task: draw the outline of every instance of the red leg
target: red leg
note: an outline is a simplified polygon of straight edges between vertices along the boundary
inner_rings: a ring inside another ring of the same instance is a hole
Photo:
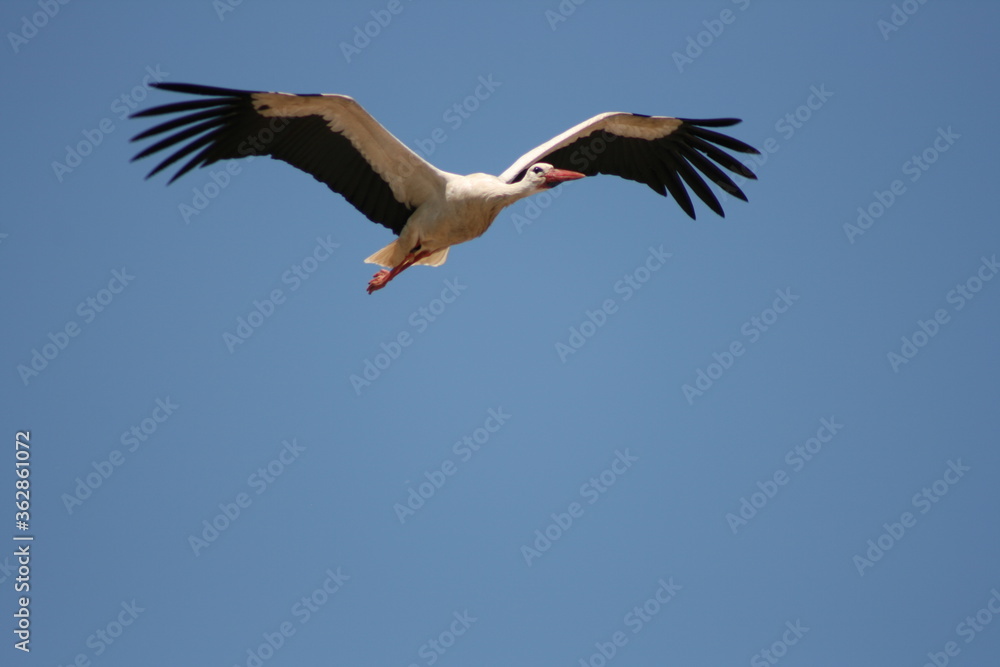
[[[417,262],[432,254],[429,250],[420,252],[411,252],[395,267],[390,270],[384,269],[375,274],[373,278],[369,283],[367,291],[370,294],[384,287],[397,275]]]

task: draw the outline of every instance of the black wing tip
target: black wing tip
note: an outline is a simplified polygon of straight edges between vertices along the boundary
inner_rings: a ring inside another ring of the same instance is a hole
[[[188,94],[208,96],[235,97],[241,97],[252,94],[258,91],[252,91],[186,83],[172,82],[155,82],[150,84],[152,87],[168,91]]]
[[[258,92],[209,86],[197,84],[162,82],[152,82],[150,87],[166,91],[208,97],[219,98],[216,103],[223,104],[234,99],[244,99]],[[216,100],[202,100],[198,101],[183,102],[160,105],[132,113],[128,118],[139,118],[183,111],[208,105],[212,105]]]
[[[719,147],[746,154],[759,155],[759,150],[731,136],[709,129],[728,127],[741,123],[741,118],[683,119],[679,118],[682,122],[683,135],[689,136],[693,142],[689,145],[681,138],[681,145],[687,145],[694,154],[689,159],[699,156],[715,161],[721,166],[749,180],[757,180],[757,175],[743,162],[725,154]],[[692,165],[697,169],[687,175],[700,180],[699,171],[707,176],[727,194],[747,203],[748,198],[741,188],[709,161],[707,165],[698,165],[699,160],[695,159]],[[706,184],[698,190],[689,178],[683,178],[710,209],[722,218],[726,217],[722,206]],[[680,201],[678,201],[690,218],[695,219],[692,211]],[[684,176],[685,172],[681,169],[680,174]],[[710,165],[712,169],[705,169]]]
[[[745,193],[741,189],[737,188],[733,191],[727,191],[730,195],[745,202],[749,202],[749,201]]]
[[[218,117],[224,111],[224,107],[246,100],[255,92],[185,83],[155,82],[149,85],[158,89],[186,94],[202,96],[204,99],[160,105],[133,113],[128,118],[139,118],[169,114],[186,114],[176,119],[148,129],[131,138],[130,142],[140,141],[169,130],[174,130],[190,124],[197,119]],[[195,126],[170,135],[165,139],[141,151],[131,158],[130,162],[134,162],[165,149],[181,140],[187,139],[186,133],[196,130],[195,134],[212,129],[209,127]],[[200,147],[204,141],[204,137],[189,144],[160,163],[144,177],[149,180],[187,154]],[[202,154],[183,166],[166,184],[169,185],[196,166],[207,164]],[[191,110],[198,113],[190,114]]]
[[[685,118],[679,118],[677,119],[688,125],[693,125],[705,127],[729,127],[741,123],[743,119],[729,117],[727,118],[695,119]]]
[[[760,154],[759,150],[747,144],[727,135],[722,135],[711,130],[705,130],[700,128],[729,127],[741,123],[742,119],[734,118],[695,119],[677,118],[686,126],[690,126],[689,131],[694,134],[710,140],[714,137],[722,140],[716,142],[732,150],[748,154]]]
[[[156,107],[151,107],[153,108],[146,109],[132,113],[127,118],[132,119],[146,117],[157,114],[153,113]]]

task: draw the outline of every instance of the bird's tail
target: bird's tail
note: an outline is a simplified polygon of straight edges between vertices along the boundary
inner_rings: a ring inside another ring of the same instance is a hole
[[[376,264],[385,267],[391,268],[399,265],[408,254],[398,246],[398,241],[394,241],[365,259],[365,263]],[[450,248],[446,247],[414,263],[431,266],[439,266],[445,263]]]
[[[415,263],[435,267],[443,265],[445,263],[450,247],[443,248],[445,249],[437,251],[425,258]]]
[[[398,252],[396,240],[383,248],[365,259],[365,263],[376,264],[385,267],[394,267],[401,261],[405,253],[396,258]]]

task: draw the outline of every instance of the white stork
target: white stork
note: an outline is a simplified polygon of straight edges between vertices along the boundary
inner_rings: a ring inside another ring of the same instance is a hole
[[[505,206],[562,182],[602,173],[616,175],[646,184],[661,195],[671,194],[691,219],[696,217],[685,183],[711,210],[724,217],[721,205],[699,171],[726,192],[746,202],[746,195],[715,163],[746,178],[757,178],[745,165],[718,147],[746,153],[758,153],[752,146],[708,128],[731,126],[741,121],[729,118],[696,120],[618,112],[603,113],[586,120],[523,155],[498,177],[481,173],[462,176],[437,169],[394,137],[351,97],[336,94],[308,95],[246,91],[188,84],[153,83],[156,88],[206,97],[196,100],[163,105],[133,114],[133,118],[183,113],[134,137],[133,141],[165,133],[172,133],[136,155],[135,160],[181,143],[181,147],[155,167],[147,177],[194,153],[169,182],[196,167],[203,167],[223,159],[268,155],[305,171],[341,195],[369,219],[390,229],[399,238],[364,260],[388,268],[375,274],[366,291],[373,293],[413,264],[443,265],[450,247],[482,235]]]

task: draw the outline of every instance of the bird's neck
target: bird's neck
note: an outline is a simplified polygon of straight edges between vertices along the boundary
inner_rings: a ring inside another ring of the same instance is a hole
[[[522,180],[512,184],[500,183],[496,189],[494,196],[503,201],[503,206],[505,207],[540,191],[536,187],[526,180]]]
[[[486,206],[497,213],[504,208],[521,199],[537,192],[537,188],[530,183],[524,180],[511,184],[505,183],[495,176],[483,174],[472,174],[456,180],[450,186],[451,198],[456,201],[465,200],[473,201]]]

